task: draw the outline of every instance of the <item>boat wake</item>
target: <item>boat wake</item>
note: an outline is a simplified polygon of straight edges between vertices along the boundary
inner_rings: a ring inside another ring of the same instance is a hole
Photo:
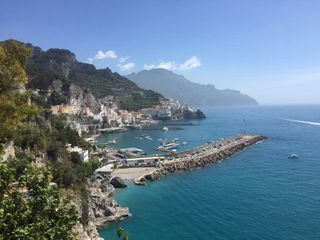
[[[301,120],[289,119],[285,118],[281,118],[279,119],[284,120],[286,121],[299,123],[303,124],[312,125],[320,126],[320,122],[316,122],[306,121]]]

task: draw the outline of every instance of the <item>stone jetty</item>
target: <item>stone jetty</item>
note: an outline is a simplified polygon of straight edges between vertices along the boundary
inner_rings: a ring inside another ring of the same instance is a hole
[[[141,183],[143,182],[156,180],[171,173],[181,172],[203,167],[227,159],[231,156],[252,145],[266,139],[266,137],[258,135],[239,134],[239,135],[234,136],[205,144],[186,151],[176,153],[170,155],[166,155],[166,160],[162,161],[159,165],[157,169],[151,173],[143,175],[139,179],[135,179],[135,182]]]

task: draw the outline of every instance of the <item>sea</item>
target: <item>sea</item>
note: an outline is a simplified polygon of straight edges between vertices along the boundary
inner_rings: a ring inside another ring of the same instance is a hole
[[[248,148],[225,161],[200,169],[171,175],[144,186],[129,185],[126,189],[116,190],[115,197],[119,204],[130,208],[132,216],[126,220],[115,223],[100,232],[102,238],[110,240],[117,239],[116,229],[121,226],[128,232],[130,240],[196,240],[200,239],[229,240],[263,239],[270,240],[284,239],[297,240],[313,240],[320,239],[320,105],[300,105],[298,106],[278,106],[232,107],[224,108],[220,107],[202,108],[206,115],[207,119],[180,122],[183,129],[165,132],[160,130],[132,130],[115,134],[104,134],[99,140],[100,144],[116,138],[117,143],[116,147],[138,147],[149,153],[155,153],[153,148],[158,145],[160,138],[179,138],[179,142],[186,141],[186,145],[180,147],[180,150],[243,132],[263,135],[269,138],[265,141]],[[292,153],[299,155],[297,159],[287,158]],[[146,135],[150,136],[152,141],[141,137]]]

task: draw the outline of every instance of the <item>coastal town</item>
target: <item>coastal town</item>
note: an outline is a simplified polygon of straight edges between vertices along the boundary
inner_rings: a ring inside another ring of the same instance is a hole
[[[87,137],[88,141],[93,142],[98,135],[104,132],[108,133],[122,131],[130,129],[140,129],[146,126],[151,125],[164,120],[179,120],[187,118],[198,118],[198,116],[192,114],[196,113],[191,106],[183,105],[178,101],[170,98],[161,100],[159,105],[156,105],[150,108],[144,108],[137,111],[131,111],[120,109],[114,96],[110,95],[96,101],[94,107],[84,106],[82,98],[77,97],[71,98],[68,104],[54,105],[51,106],[51,112],[55,115],[63,115],[67,116],[69,126],[73,129],[77,131],[80,136]],[[204,119],[204,115],[199,117]]]
[[[203,145],[183,151],[178,151],[180,145],[187,145],[186,141],[180,142],[178,138],[170,139],[158,139],[159,145],[153,147],[157,154],[147,155],[144,150],[133,146],[126,148],[117,148],[116,139],[98,144],[99,137],[104,134],[115,134],[122,131],[129,131],[133,129],[154,129],[162,131],[169,131],[168,127],[160,122],[188,119],[201,119],[205,117],[201,111],[195,111],[189,106],[180,104],[177,100],[164,98],[159,104],[149,108],[143,108],[137,111],[129,111],[120,108],[116,97],[111,95],[96,100],[93,96],[71,85],[69,100],[66,104],[51,105],[50,111],[53,115],[64,116],[69,127],[77,132],[91,147],[83,148],[66,144],[66,150],[72,155],[84,163],[94,160],[99,161],[100,165],[94,172],[91,178],[90,190],[91,222],[98,228],[102,228],[111,223],[131,216],[129,208],[120,206],[112,197],[115,188],[126,188],[129,182],[139,185],[146,185],[148,181],[153,181],[171,173],[191,170],[221,161],[249,146],[264,139],[264,137],[260,136],[241,134],[216,141],[209,141]],[[137,138],[145,140],[154,140],[148,135],[144,134]]]

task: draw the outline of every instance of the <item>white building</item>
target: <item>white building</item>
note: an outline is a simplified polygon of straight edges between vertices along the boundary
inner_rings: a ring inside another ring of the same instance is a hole
[[[123,166],[133,167],[146,166],[154,166],[156,165],[161,161],[165,159],[165,157],[161,156],[148,156],[150,157],[145,157],[131,158],[125,159],[123,162]]]
[[[69,143],[67,146],[67,151],[70,153],[78,153],[82,162],[87,162],[89,159],[89,154],[88,150],[83,150],[82,148],[75,146],[76,147],[71,147],[71,146]]]

